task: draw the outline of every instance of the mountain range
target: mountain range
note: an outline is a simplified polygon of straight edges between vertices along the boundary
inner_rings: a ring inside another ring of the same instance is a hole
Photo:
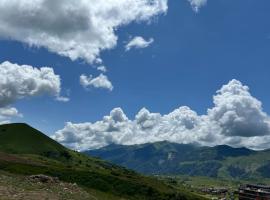
[[[126,146],[113,144],[103,148],[84,152],[85,154],[97,157],[128,168],[147,175],[177,175],[200,176],[212,177],[225,179],[244,180],[257,180],[270,178],[270,150],[256,151],[245,148],[234,148],[226,145],[211,147],[204,147],[188,144],[180,144],[163,141],[165,142],[150,143],[146,144]]]
[[[135,172],[108,162],[79,153],[66,148],[41,132],[26,124],[9,124],[5,125],[0,125],[0,196],[5,193],[10,194],[10,190],[15,191],[18,186],[19,182],[9,180],[19,180],[23,179],[25,184],[20,192],[25,192],[30,190],[37,184],[28,183],[28,177],[32,175],[39,175],[52,177],[56,177],[61,181],[67,183],[76,184],[88,193],[91,200],[115,200],[119,199],[126,200],[159,200],[202,199],[202,198],[184,189],[174,187],[152,177],[146,177]],[[39,196],[49,188],[58,188],[58,186],[46,186],[44,191],[37,190]],[[4,177],[10,177],[3,183],[10,183],[1,185]],[[75,199],[67,197],[68,193],[66,191],[64,199]],[[4,187],[8,191],[2,191]],[[12,199],[15,194],[12,191]],[[9,199],[7,195],[4,199]]]

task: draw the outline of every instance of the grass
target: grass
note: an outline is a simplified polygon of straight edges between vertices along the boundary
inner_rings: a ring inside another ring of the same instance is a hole
[[[129,170],[95,158],[91,158],[82,154],[67,149],[38,131],[24,124],[0,125],[0,170],[7,172],[16,176],[26,176],[36,174],[43,174],[59,178],[62,181],[68,183],[76,183],[85,190],[89,194],[96,194],[95,198],[104,200],[108,199],[145,200],[175,200],[202,199],[202,198],[186,191],[179,189],[150,177],[143,176]]]
[[[64,182],[75,183],[87,189],[86,191],[96,190],[106,194],[110,194],[114,196],[119,196],[123,197],[127,199],[151,199],[155,200],[162,199],[201,199],[196,197],[196,195],[189,194],[187,191],[184,193],[166,185],[159,181],[153,178],[141,176],[133,172],[129,171],[123,171],[119,169],[115,168],[110,171],[105,169],[100,170],[86,170],[84,166],[72,167],[67,167],[60,163],[56,164],[54,161],[53,165],[48,164],[44,165],[46,162],[43,161],[40,165],[31,164],[22,162],[11,162],[0,160],[0,169],[7,172],[20,175],[45,174],[50,176],[57,177]],[[38,163],[38,160],[34,159],[30,157],[27,157],[28,162],[30,160]]]
[[[203,192],[202,193],[202,189],[207,188],[227,188],[229,192],[233,193],[234,192],[238,190],[239,185],[243,183],[237,182],[238,181],[233,181],[225,180],[217,178],[205,177],[196,176],[192,177],[192,176],[179,175],[177,176],[160,176],[159,178],[162,180],[172,182],[182,188],[186,188],[189,192],[193,192],[198,195],[198,194],[205,198],[210,199],[222,199],[224,196],[217,194],[207,194]],[[235,195],[235,199],[239,199],[236,197]]]
[[[0,170],[0,200],[7,199],[24,199],[33,200],[38,199],[42,200],[49,199],[83,200],[87,199],[91,200],[95,200],[91,195],[81,188],[74,184],[60,182],[58,183],[48,183],[34,182],[30,181],[28,177],[15,175]]]

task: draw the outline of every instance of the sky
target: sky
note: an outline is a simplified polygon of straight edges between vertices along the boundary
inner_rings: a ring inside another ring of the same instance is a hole
[[[125,144],[133,144],[166,140],[179,143],[192,143],[210,146],[225,144],[238,147],[243,146],[255,149],[270,148],[270,97],[268,87],[270,83],[270,20],[270,2],[266,0],[186,0],[109,0],[55,0],[2,0],[0,4],[0,119],[1,123],[18,122],[25,122],[47,134],[68,147],[78,150],[98,148],[112,143]]]

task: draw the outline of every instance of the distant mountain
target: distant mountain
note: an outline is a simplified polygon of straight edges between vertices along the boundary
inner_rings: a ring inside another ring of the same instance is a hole
[[[134,172],[99,159],[93,158],[68,149],[58,143],[42,133],[26,124],[11,124],[7,125],[0,125],[0,179],[2,174],[12,174],[13,178],[17,175],[24,176],[43,174],[48,176],[57,177],[62,181],[69,183],[76,183],[90,194],[90,199],[105,200],[115,200],[119,199],[132,200],[164,200],[197,199],[202,198],[184,190],[179,190],[160,181],[154,178],[146,177],[138,174]],[[25,186],[28,191],[32,187]],[[14,188],[17,187],[15,182]]]
[[[229,146],[203,147],[186,144],[179,144],[167,142],[161,142],[138,145],[127,146],[121,145],[110,145],[101,149],[86,151],[85,154],[97,157],[128,168],[144,174],[173,175],[179,175],[202,176],[215,177],[231,179],[247,179],[270,178],[270,151],[255,151],[245,148],[233,148]]]

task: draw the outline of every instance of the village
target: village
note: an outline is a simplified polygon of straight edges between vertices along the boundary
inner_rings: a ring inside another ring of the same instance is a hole
[[[212,187],[208,188],[202,188],[200,189],[200,193],[207,195],[214,196],[210,198],[213,200],[270,200],[270,186],[251,184],[247,184],[245,185],[241,185],[238,190],[234,191],[231,190],[227,188],[216,188]]]

